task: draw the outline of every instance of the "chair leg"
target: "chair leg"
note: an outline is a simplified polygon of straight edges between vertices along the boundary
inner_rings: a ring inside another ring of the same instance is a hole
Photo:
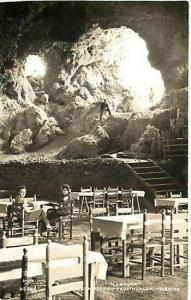
[[[142,279],[143,281],[146,274],[146,240],[143,241],[142,257]]]
[[[59,241],[61,241],[62,237],[63,230],[62,226],[63,226],[62,222],[62,218],[60,216],[59,223]]]
[[[96,264],[94,263],[93,262],[90,266],[91,269],[90,274],[90,285],[89,296],[89,300],[94,300],[95,290],[95,283],[96,277],[95,273],[96,269]]]
[[[72,240],[72,235],[73,223],[73,219],[71,215],[70,224],[70,240]]]
[[[165,250],[164,244],[162,244],[161,251],[161,277],[164,277],[164,264]]]
[[[171,240],[170,249],[170,274],[173,275],[174,275],[174,244]]]

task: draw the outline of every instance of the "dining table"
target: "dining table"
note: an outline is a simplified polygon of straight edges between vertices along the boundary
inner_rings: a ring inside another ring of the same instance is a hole
[[[156,208],[157,207],[161,207],[165,208],[163,207],[169,208],[169,207],[174,209],[176,214],[177,213],[178,213],[180,205],[181,206],[187,206],[188,208],[188,198],[155,198],[154,203]]]
[[[129,277],[130,271],[129,265],[128,263],[129,259],[126,246],[126,243],[128,235],[133,231],[131,230],[141,230],[143,227],[143,214],[132,214],[130,215],[107,216],[93,217],[92,220],[92,231],[91,235],[92,239],[92,249],[98,251],[100,251],[100,238],[110,237],[114,237],[119,239],[122,240],[122,248],[123,268],[123,272],[122,276],[125,277]]]
[[[72,198],[78,202],[79,212],[79,217],[81,217],[83,209],[84,204],[85,204],[85,208],[88,213],[89,211],[88,199],[93,200],[94,192],[92,191],[82,191],[80,192],[72,192]],[[139,198],[145,196],[145,192],[141,190],[131,190],[132,199],[137,202],[138,211],[140,214],[140,211]],[[119,198],[122,196],[123,191],[121,190],[120,189],[117,193]],[[110,196],[112,193],[113,195],[117,192],[113,191],[111,191],[109,192]],[[102,195],[103,193],[104,192],[100,191],[95,193],[98,194]],[[107,198],[107,189],[104,193],[106,196]]]
[[[92,241],[92,250],[97,251],[101,251],[100,246],[100,238],[104,238],[113,237],[118,239],[122,241],[122,248],[123,268],[122,277],[129,277],[130,275],[129,254],[127,250],[127,241],[130,241],[132,237],[132,233],[136,235],[138,233],[142,235],[143,229],[143,214],[127,214],[129,215],[107,216],[92,217],[92,231],[91,235]],[[165,223],[166,228],[170,230],[170,216],[166,216]]]

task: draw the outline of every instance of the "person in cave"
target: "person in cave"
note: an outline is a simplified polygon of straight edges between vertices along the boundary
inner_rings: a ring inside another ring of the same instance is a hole
[[[101,102],[100,107],[100,123],[102,123],[102,120],[104,112],[108,112],[111,117],[111,114],[112,116],[111,111],[108,104],[106,99],[105,99]]]
[[[20,223],[22,223],[23,213],[23,209],[24,211],[24,220],[27,221],[35,222],[36,221],[40,221],[44,229],[45,226],[47,230],[52,228],[51,227],[48,219],[43,209],[37,209],[31,210],[31,206],[33,206],[33,202],[32,201],[30,202],[25,198],[26,194],[26,186],[22,186],[18,187],[15,199],[12,205],[8,206],[8,215],[9,225],[11,225],[13,217],[16,216],[18,219]]]
[[[154,98],[155,94],[154,96],[154,91],[152,87],[151,86],[149,93],[149,103],[151,108],[154,104]]]
[[[71,194],[71,189],[69,185],[68,184],[64,184],[61,186],[60,193],[60,199],[58,207],[55,207],[53,204],[53,208],[49,209],[47,212],[47,216],[51,224],[53,224],[58,220],[60,216],[65,217],[66,217],[70,216],[73,212],[73,200]]]
[[[46,106],[48,105],[49,101],[49,95],[45,93],[43,93],[40,99],[40,103]]]

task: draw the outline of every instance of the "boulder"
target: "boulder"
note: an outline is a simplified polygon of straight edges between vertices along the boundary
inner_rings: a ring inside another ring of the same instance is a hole
[[[34,105],[29,108],[24,112],[25,118],[25,123],[26,127],[30,128],[34,133],[35,134],[37,134],[40,129],[44,123],[48,120],[48,116],[46,112],[41,107],[37,106]]]
[[[57,122],[53,117],[52,117],[47,120],[45,120],[36,137],[35,142],[35,146],[40,147],[44,146],[45,145],[56,135],[64,134],[63,133],[63,131],[58,127]]]
[[[33,132],[29,129],[23,129],[25,130],[21,131],[12,139],[10,147],[10,151],[15,154],[18,154],[26,151],[28,147],[28,146],[32,145],[33,141],[32,139],[33,135]]]
[[[65,150],[60,152],[58,155],[58,159],[65,158],[69,159],[86,158],[94,157],[98,156],[99,148],[98,149],[97,139],[92,135],[86,135],[75,139],[69,144]]]
[[[64,149],[58,154],[58,158],[62,159],[63,158],[85,158],[94,157],[98,155],[99,153],[103,153],[105,150],[109,142],[109,136],[101,126],[100,124],[97,124],[94,129],[89,133],[91,134],[87,134],[81,137],[76,138]]]

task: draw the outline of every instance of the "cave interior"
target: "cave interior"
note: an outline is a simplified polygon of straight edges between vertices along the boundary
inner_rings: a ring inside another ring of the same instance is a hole
[[[9,188],[24,181],[32,192],[39,179],[46,191],[46,195],[58,187],[61,182],[68,179],[71,185],[79,187],[83,183],[88,185],[97,180],[101,184],[96,173],[94,159],[97,167],[104,160],[111,165],[108,170],[109,178],[114,176],[112,172],[113,154],[120,153],[130,158],[154,159],[183,185],[183,190],[187,192],[188,168],[188,158],[186,152],[188,139],[188,3],[180,1],[172,2],[139,2],[119,1],[115,2],[63,1],[0,3],[0,146],[1,164],[0,168],[1,180],[0,184],[2,188]],[[173,140],[186,146],[180,154],[169,155],[161,144]],[[100,104],[105,98],[111,110],[111,115],[104,113],[100,123]],[[50,178],[49,171],[56,179],[62,167],[68,170],[58,180]],[[70,175],[66,163],[73,169]],[[126,184],[117,179],[114,184]],[[86,176],[92,172],[96,178]],[[48,189],[46,179],[51,182]],[[158,142],[151,142],[160,140],[160,148]],[[38,191],[43,193],[43,187]]]

